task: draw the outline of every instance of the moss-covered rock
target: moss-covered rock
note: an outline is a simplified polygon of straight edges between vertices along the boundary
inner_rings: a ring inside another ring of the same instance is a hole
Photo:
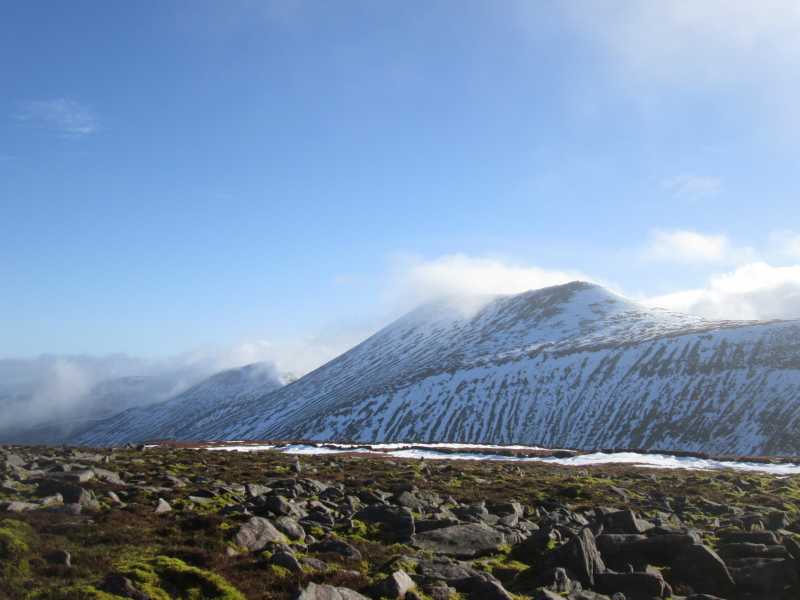
[[[176,558],[165,556],[157,556],[147,561],[132,562],[118,566],[117,572],[131,580],[136,587],[148,595],[153,600],[245,600],[244,596],[222,577],[214,573],[187,564]]]

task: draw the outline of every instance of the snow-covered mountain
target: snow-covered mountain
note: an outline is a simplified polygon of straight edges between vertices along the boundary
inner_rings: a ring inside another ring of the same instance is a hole
[[[282,386],[281,378],[273,366],[265,363],[256,363],[242,367],[223,371],[204,380],[174,397],[159,403],[143,407],[135,407],[116,414],[82,430],[71,438],[71,442],[89,444],[113,444],[153,439],[192,439],[191,431],[197,427],[206,427],[214,422],[215,416],[220,411],[231,411],[242,399],[262,396]]]
[[[676,449],[743,454],[800,454],[800,322],[716,322],[644,307],[589,283],[575,283],[470,303],[438,302],[416,309],[326,365],[271,393],[241,399],[230,406],[218,406],[212,417],[194,421],[180,416],[183,425],[170,436],[188,439],[241,439],[300,438],[320,440],[509,443],[586,448],[622,447]],[[112,441],[98,434],[93,441]]]

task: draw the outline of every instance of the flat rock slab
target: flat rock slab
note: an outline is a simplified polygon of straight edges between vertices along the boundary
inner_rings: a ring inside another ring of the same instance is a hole
[[[461,558],[472,558],[484,555],[498,550],[500,546],[507,542],[504,534],[484,524],[471,523],[446,527],[417,534],[412,538],[412,543],[415,547],[443,555]]]

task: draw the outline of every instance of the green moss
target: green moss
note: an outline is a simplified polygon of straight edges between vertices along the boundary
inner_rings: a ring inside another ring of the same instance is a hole
[[[136,586],[155,600],[245,600],[244,596],[223,578],[211,572],[189,565],[178,559],[165,556],[158,556],[148,561],[123,564],[118,567],[118,572],[132,580]]]
[[[368,528],[367,524],[360,520],[356,519],[351,520],[352,525],[350,529],[350,535],[354,537],[359,537],[366,538],[368,535]]]
[[[25,522],[12,519],[5,519],[0,522],[0,576],[9,582],[25,576],[29,571],[28,556],[30,552],[30,545],[35,536],[33,529]]]
[[[307,533],[308,533],[316,538],[321,538],[325,536],[326,532],[321,527],[313,526],[307,529]]]
[[[292,574],[289,570],[284,567],[277,565],[271,564],[267,566],[270,572],[278,578],[283,579],[288,578],[292,576]]]
[[[32,529],[26,522],[10,519],[4,519],[0,524],[0,558],[12,561],[17,560],[29,552],[29,541],[35,535]]]
[[[91,585],[74,585],[66,588],[57,588],[49,590],[37,592],[30,596],[28,596],[28,600],[121,600],[119,596],[102,591]]]

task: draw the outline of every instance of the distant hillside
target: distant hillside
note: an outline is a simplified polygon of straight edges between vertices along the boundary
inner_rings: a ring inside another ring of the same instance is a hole
[[[145,407],[132,408],[91,425],[70,438],[70,442],[88,444],[112,444],[151,439],[182,439],[190,436],[191,428],[204,426],[213,423],[219,413],[232,410],[242,400],[267,394],[282,386],[281,378],[272,366],[264,363],[256,363],[241,368],[231,369],[215,374],[169,400]]]

